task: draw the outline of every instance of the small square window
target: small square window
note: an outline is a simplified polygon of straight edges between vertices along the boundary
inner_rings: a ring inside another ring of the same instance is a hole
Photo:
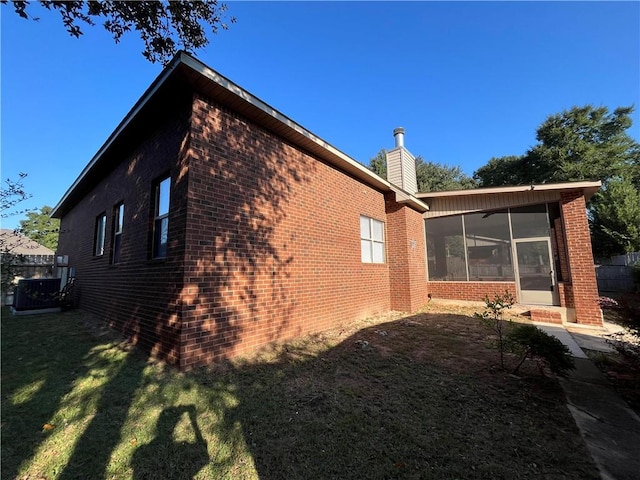
[[[385,263],[384,225],[384,223],[369,217],[361,216],[360,221],[361,247],[361,259],[363,263]]]

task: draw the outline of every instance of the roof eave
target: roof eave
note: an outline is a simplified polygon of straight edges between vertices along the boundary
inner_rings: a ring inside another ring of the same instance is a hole
[[[422,213],[428,210],[428,206],[421,200],[399,189],[338,149],[266,103],[223,76],[213,70],[195,58],[187,55],[184,59],[185,65],[234,94],[256,109],[274,119],[284,126],[288,132],[282,130],[278,132],[296,144],[311,151],[341,170],[351,175],[376,189],[383,191],[403,192],[398,199],[399,203],[403,203],[409,205]]]
[[[575,182],[570,182],[547,184],[539,184],[515,186],[496,187],[492,187],[462,190],[456,190],[433,192],[417,193],[415,196],[420,199],[439,198],[480,195],[488,195],[523,192],[538,191],[559,191],[582,190],[587,200],[597,192],[602,185],[602,181],[579,181]]]
[[[201,75],[217,86],[232,94],[243,102],[247,108],[265,118],[274,119],[280,127],[277,132],[296,144],[319,156],[341,170],[374,188],[384,192],[397,191],[396,187],[361,164],[250,93],[188,54],[180,52],[160,74],[131,109],[76,179],[50,213],[53,218],[60,218],[65,212],[67,202],[73,193],[100,161],[104,155],[147,104],[149,104],[160,89],[182,65]],[[428,210],[428,206],[421,200],[404,192],[402,202],[422,212]]]
[[[80,184],[109,148],[144,107],[153,97],[157,90],[162,86],[181,63],[182,61],[183,52],[179,52],[156,78],[132,108],[118,125],[105,142],[81,172],[74,182],[67,190],[63,196],[52,210],[50,216],[53,218],[61,218],[60,210],[76,187]]]

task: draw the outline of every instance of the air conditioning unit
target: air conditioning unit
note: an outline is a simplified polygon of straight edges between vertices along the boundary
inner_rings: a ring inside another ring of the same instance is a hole
[[[54,278],[52,279],[25,279],[19,280],[14,292],[13,307],[16,312],[31,310],[55,308],[59,307],[60,299],[60,278]]]

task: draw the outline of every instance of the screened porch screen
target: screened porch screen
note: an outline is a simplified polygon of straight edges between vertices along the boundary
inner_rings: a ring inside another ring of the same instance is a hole
[[[514,281],[515,277],[512,253],[512,238],[521,238],[526,235],[538,237],[549,236],[549,222],[546,204],[501,210],[427,219],[425,223],[426,231],[429,281]]]

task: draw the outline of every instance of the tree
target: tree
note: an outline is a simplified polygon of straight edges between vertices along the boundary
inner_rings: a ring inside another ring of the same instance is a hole
[[[124,34],[132,30],[137,31],[144,43],[143,56],[152,63],[159,62],[167,64],[179,49],[190,52],[203,47],[209,43],[206,33],[206,26],[210,27],[212,33],[217,34],[218,28],[227,29],[228,25],[224,20],[227,6],[215,0],[193,1],[111,1],[38,1],[42,6],[50,11],[58,10],[64,27],[70,35],[79,38],[83,33],[80,22],[93,27],[98,22],[102,22],[103,26],[113,37],[117,44]],[[31,16],[28,10],[32,2],[11,0],[15,11],[21,18],[37,20],[40,18]],[[230,23],[236,22],[235,17],[230,17]],[[9,0],[0,0],[5,5]]]
[[[617,177],[609,181],[596,195],[591,207],[589,220],[593,239],[594,255],[599,256],[605,256],[640,251],[640,191],[632,182],[630,178],[624,177]]]
[[[49,217],[53,209],[48,206],[44,206],[38,211],[32,211],[27,213],[27,219],[20,221],[20,230],[23,235],[32,240],[54,251],[57,249],[59,226],[60,220]]]
[[[593,247],[598,255],[612,255],[634,251],[640,249],[640,233],[638,229],[638,213],[640,206],[638,192],[640,188],[640,144],[628,135],[627,131],[632,125],[633,107],[618,107],[611,114],[606,107],[585,106],[576,107],[548,117],[537,130],[536,138],[539,142],[523,155],[494,158],[474,173],[474,179],[483,187],[509,185],[523,185],[586,180],[601,180],[603,185],[601,191],[593,197],[589,205],[589,213]]]
[[[369,164],[369,169],[381,177],[385,179],[387,178],[386,151],[383,147],[376,155],[376,156],[371,158]]]
[[[24,173],[20,173],[17,182],[7,178],[0,189],[0,218],[6,218],[9,216],[16,215],[24,212],[9,211],[19,203],[31,197],[32,196],[25,191],[23,182],[27,175]]]
[[[483,186],[524,185],[534,183],[567,182],[592,179],[606,181],[611,178],[640,169],[640,146],[626,132],[632,125],[631,115],[634,107],[619,107],[610,115],[607,108],[588,105],[583,107],[576,107],[548,117],[537,130],[536,137],[539,143],[527,151],[524,155],[494,158],[474,173],[474,178]]]
[[[530,184],[533,176],[528,173],[526,159],[522,156],[506,156],[504,157],[494,157],[489,160],[487,164],[475,171],[473,175],[474,180],[482,187]]]
[[[474,180],[463,173],[459,166],[450,166],[436,162],[426,161],[420,156],[416,156],[416,170],[418,189],[419,192],[428,192],[474,188],[476,184]],[[376,155],[370,159],[368,168],[382,177],[386,179],[387,174],[386,155],[386,151],[382,148]]]
[[[532,148],[529,154],[539,166],[538,176],[549,182],[573,181],[590,179],[606,181],[627,172],[633,164],[638,162],[640,147],[626,132],[632,125],[631,115],[634,107],[619,107],[610,115],[606,107],[595,107],[589,105],[582,107],[577,107],[549,117],[538,129],[536,138],[540,143]]]
[[[465,174],[459,166],[451,166],[436,162],[423,160],[421,156],[417,156],[416,161],[417,179],[419,192],[430,192],[452,190],[476,188],[476,182],[470,177]]]
[[[6,292],[13,282],[15,276],[24,260],[24,256],[14,253],[15,249],[20,246],[20,241],[15,241],[15,235],[6,234],[4,231],[0,233],[0,261],[1,265],[0,286],[3,293]],[[18,211],[11,211],[14,207],[31,196],[25,191],[23,182],[27,175],[21,172],[17,181],[9,179],[2,183],[0,190],[0,217],[5,218],[14,215],[26,212],[28,210]]]

